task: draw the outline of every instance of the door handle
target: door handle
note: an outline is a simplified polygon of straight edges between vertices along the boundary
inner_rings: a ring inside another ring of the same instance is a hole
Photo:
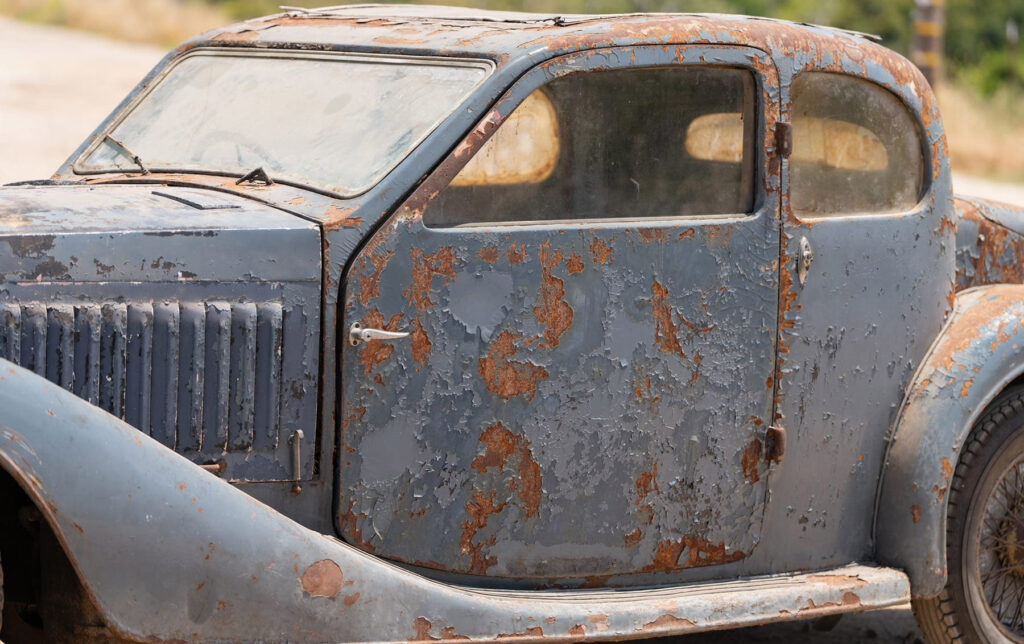
[[[800,247],[798,259],[798,277],[799,283],[802,287],[805,282],[810,266],[814,258],[814,253],[809,241],[805,237],[801,237],[800,242]]]
[[[372,340],[394,340],[404,338],[409,336],[409,332],[397,332],[371,328],[364,328],[357,322],[351,325],[349,332],[349,341],[352,346],[357,346],[362,342],[368,342]]]

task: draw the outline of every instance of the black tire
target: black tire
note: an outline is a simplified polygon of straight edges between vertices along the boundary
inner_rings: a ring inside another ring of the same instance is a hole
[[[1014,387],[1001,394],[984,412],[972,429],[950,483],[947,517],[947,539],[946,552],[948,575],[946,586],[938,597],[913,601],[914,614],[925,640],[930,644],[1024,642],[1024,387]]]

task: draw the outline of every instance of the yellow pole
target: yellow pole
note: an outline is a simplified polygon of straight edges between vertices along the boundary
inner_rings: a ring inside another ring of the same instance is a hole
[[[916,6],[914,18],[914,42],[913,59],[929,82],[934,85],[937,79],[941,77],[944,27],[944,0],[916,0]]]

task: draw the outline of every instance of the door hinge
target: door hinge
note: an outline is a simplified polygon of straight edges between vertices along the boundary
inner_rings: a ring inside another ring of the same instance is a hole
[[[776,463],[780,463],[784,460],[786,447],[786,431],[782,426],[776,425],[772,425],[767,428],[765,436],[766,448],[766,458],[769,462]]]
[[[792,155],[793,145],[792,125],[788,122],[780,121],[775,123],[775,148],[778,155],[783,158],[788,158]]]

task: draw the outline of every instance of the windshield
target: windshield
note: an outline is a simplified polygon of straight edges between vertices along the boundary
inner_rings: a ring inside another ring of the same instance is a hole
[[[204,52],[193,53],[176,63],[149,92],[75,163],[75,171],[86,173],[117,171],[194,171],[243,175],[261,166],[272,179],[308,185],[350,197],[372,187],[446,117],[492,69],[486,62],[376,56]]]

